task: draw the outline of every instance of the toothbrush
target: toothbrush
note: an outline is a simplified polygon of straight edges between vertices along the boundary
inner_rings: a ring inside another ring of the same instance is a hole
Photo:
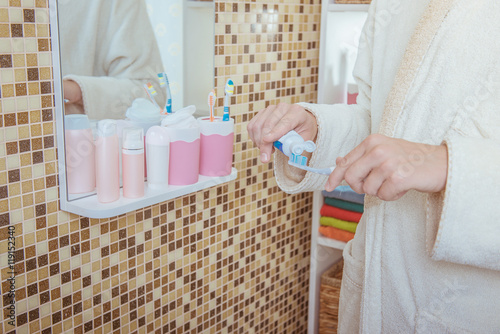
[[[163,73],[159,73],[158,76],[160,81],[160,85],[161,87],[166,86],[167,94],[167,101],[165,109],[166,109],[167,114],[173,113],[172,112],[172,96],[171,92],[167,75],[164,71]]]
[[[292,156],[291,158],[288,162],[288,164],[294,167],[311,172],[324,175],[328,175],[332,173],[335,168],[335,166],[320,169],[316,168],[309,167],[305,164],[307,164],[307,158],[301,155],[293,154],[292,152]]]
[[[216,97],[215,92],[213,89],[209,94],[208,97],[208,104],[210,108],[210,122],[213,122],[214,120],[214,109]]]
[[[229,106],[231,94],[232,96],[234,92],[234,85],[232,80],[230,79],[228,79],[226,83],[225,90],[225,99],[224,106],[223,121],[229,121]]]
[[[157,93],[154,87],[151,83],[148,83],[143,85],[148,96],[153,103],[158,109],[162,110],[154,98],[157,94]]]

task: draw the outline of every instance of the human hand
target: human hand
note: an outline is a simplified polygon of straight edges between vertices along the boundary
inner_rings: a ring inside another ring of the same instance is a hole
[[[268,162],[274,150],[273,143],[291,130],[295,130],[299,134],[306,140],[315,140],[317,135],[317,124],[315,116],[299,105],[293,104],[281,103],[277,105],[272,105],[258,112],[258,114],[252,118],[247,127],[248,132],[251,139],[260,150],[260,157],[262,162]]]
[[[337,166],[331,174],[325,187],[327,191],[331,191],[341,183],[344,179],[355,192],[376,196],[383,200],[390,201],[399,199],[408,191],[412,189],[426,193],[438,192],[444,189],[446,184],[448,164],[447,149],[445,145],[427,145],[389,137],[377,134],[369,136],[359,145],[344,157],[337,158]]]
[[[82,92],[80,86],[74,81],[70,80],[63,80],[63,87],[64,99],[70,101],[66,103],[77,104],[83,107]]]

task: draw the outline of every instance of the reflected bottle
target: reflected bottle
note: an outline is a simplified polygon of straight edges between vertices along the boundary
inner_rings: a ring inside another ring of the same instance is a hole
[[[107,203],[113,202],[119,199],[120,195],[119,158],[119,142],[116,129],[116,122],[112,120],[102,120],[97,123],[96,156],[96,185],[98,202]]]
[[[65,115],[65,142],[66,164],[67,188],[69,194],[79,194],[93,192],[96,186],[95,167],[95,149],[92,131],[90,126],[90,122],[87,115],[79,114]]]
[[[123,129],[122,158],[123,195],[125,198],[140,198],[144,196],[144,138],[143,129],[138,127],[129,127]]]

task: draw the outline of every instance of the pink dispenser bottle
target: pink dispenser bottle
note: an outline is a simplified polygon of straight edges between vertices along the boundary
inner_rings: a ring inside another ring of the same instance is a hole
[[[146,136],[147,164],[147,181],[149,189],[164,189],[168,188],[169,164],[169,151],[170,139],[167,131],[165,128],[158,126],[154,126],[148,129]]]
[[[126,198],[140,198],[144,196],[144,140],[143,129],[138,127],[128,127],[123,130],[122,159],[123,196]]]
[[[176,128],[166,127],[171,141],[170,146],[169,177],[169,185],[189,185],[197,183],[199,179],[200,139],[200,132],[199,127],[185,128]]]
[[[65,115],[65,142],[66,166],[68,194],[79,194],[93,192],[96,186],[95,169],[95,149],[92,131],[90,127],[90,123],[88,117],[82,114]]]
[[[201,133],[200,140],[200,175],[216,177],[231,175],[233,152],[234,130],[234,119],[230,117],[228,121],[223,121],[221,117],[215,117],[213,122],[210,122],[210,118],[203,117],[205,118],[198,118]]]
[[[118,200],[120,196],[119,158],[119,142],[116,129],[116,122],[112,120],[102,120],[97,123],[96,156],[96,184],[98,201],[102,203],[109,203]]]

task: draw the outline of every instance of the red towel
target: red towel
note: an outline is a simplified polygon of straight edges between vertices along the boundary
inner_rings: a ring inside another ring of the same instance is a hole
[[[319,232],[326,237],[340,241],[347,242],[352,239],[353,239],[355,234],[354,233],[328,226],[320,226],[319,228]]]
[[[320,214],[321,216],[337,218],[338,219],[353,222],[359,223],[360,219],[361,219],[362,213],[347,210],[335,207],[326,204],[325,203],[321,209]]]

